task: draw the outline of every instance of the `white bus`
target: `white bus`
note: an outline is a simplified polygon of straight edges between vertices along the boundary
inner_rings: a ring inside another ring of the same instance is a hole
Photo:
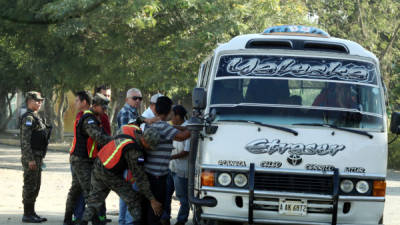
[[[237,36],[227,43],[219,45],[201,65],[197,85],[193,93],[193,102],[196,112],[191,122],[192,136],[191,162],[189,166],[189,198],[194,207],[193,224],[378,224],[382,224],[386,187],[388,128],[385,104],[386,94],[379,68],[379,61],[374,55],[355,42],[331,37],[325,32],[317,28],[301,26],[279,26],[266,29],[263,33]]]

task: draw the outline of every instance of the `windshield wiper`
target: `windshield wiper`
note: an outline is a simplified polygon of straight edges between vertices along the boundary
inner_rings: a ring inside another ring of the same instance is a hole
[[[298,134],[298,132],[292,129],[280,126],[273,125],[269,124],[265,124],[257,121],[247,120],[219,120],[217,121],[230,122],[242,122],[254,124],[258,125],[275,129],[291,133],[295,135],[296,137]]]
[[[291,125],[295,125],[312,126],[316,126],[327,127],[339,130],[346,131],[358,134],[368,136],[371,140],[373,137],[374,136],[365,131],[354,130],[352,129],[347,128],[339,127],[338,126],[326,123],[296,123]]]

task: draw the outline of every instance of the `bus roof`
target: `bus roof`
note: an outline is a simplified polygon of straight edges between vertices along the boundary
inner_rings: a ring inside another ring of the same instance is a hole
[[[347,47],[348,51],[348,55],[352,55],[357,56],[372,58],[378,63],[379,61],[375,55],[369,51],[365,49],[357,43],[352,41],[338,38],[330,37],[318,37],[306,35],[292,35],[272,34],[268,35],[262,34],[248,34],[244,35],[236,36],[228,42],[223,44],[220,44],[216,50],[216,52],[227,50],[242,50],[247,49],[246,46],[250,40],[259,40],[257,41],[263,40],[293,40],[314,41],[320,43],[335,43],[343,45]]]

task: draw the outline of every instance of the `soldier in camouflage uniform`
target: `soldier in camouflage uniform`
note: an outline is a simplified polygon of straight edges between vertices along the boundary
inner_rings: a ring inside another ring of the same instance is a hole
[[[150,201],[155,214],[160,215],[162,211],[161,203],[156,200],[150,189],[150,185],[146,174],[144,170],[144,154],[143,149],[151,150],[157,147],[160,137],[156,129],[152,128],[146,129],[143,135],[139,127],[132,125],[125,125],[119,130],[115,140],[110,142],[102,148],[95,162],[91,180],[92,188],[90,192],[82,223],[80,224],[85,224],[97,214],[100,212],[100,206],[111,190],[115,191],[127,204],[130,212],[134,219],[133,225],[141,224],[140,218],[141,216],[140,193]],[[123,179],[123,173],[126,169],[130,170],[139,192],[133,190],[131,184]]]
[[[25,101],[26,100],[27,112],[21,116],[20,127],[21,155],[22,155],[21,160],[24,172],[23,177],[24,181],[22,197],[23,197],[24,211],[22,222],[38,223],[46,221],[48,220],[37,215],[34,208],[35,202],[39,192],[41,184],[41,176],[43,159],[47,151],[48,139],[50,135],[50,126],[47,126],[44,120],[39,116],[38,112],[44,100],[39,92],[32,91],[27,93]]]
[[[91,187],[90,182],[94,159],[96,158],[98,150],[107,143],[113,139],[105,133],[101,126],[100,117],[107,109],[109,101],[106,97],[101,94],[96,94],[93,99],[91,110],[85,111],[77,123],[74,129],[74,140],[70,152],[70,158],[72,177],[72,184],[68,194],[66,205],[66,210],[64,220],[64,225],[68,225],[72,224],[72,214],[77,200],[82,192],[86,201]]]

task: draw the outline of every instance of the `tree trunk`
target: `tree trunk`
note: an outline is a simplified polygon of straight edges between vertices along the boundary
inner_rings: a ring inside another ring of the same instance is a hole
[[[53,89],[49,88],[45,89],[43,89],[43,93],[46,97],[43,112],[44,110],[44,114],[43,117],[46,118],[47,123],[53,126],[53,132],[50,139],[51,142],[57,141],[58,137],[56,125],[56,116],[54,110],[54,104],[55,100],[54,97],[54,93]]]
[[[397,40],[398,36],[398,33],[400,29],[400,22],[395,29],[391,36],[391,40],[390,41],[383,52],[381,53],[380,60],[383,60],[389,50],[393,45],[393,43]]]
[[[110,120],[111,126],[113,133],[118,129],[117,124],[117,117],[118,113],[124,104],[125,104],[126,92],[127,91],[116,88],[112,87],[112,93],[111,108],[109,116],[110,116]]]
[[[7,125],[5,122],[7,118],[7,108],[5,107],[0,107],[0,131],[4,131],[6,129]],[[4,106],[5,104],[6,106],[6,95],[8,95],[1,92],[0,93],[0,105]]]
[[[366,39],[368,38],[367,32],[367,28],[366,30],[363,19],[363,10],[362,5],[360,0],[357,0],[358,9],[359,17],[358,16],[360,26],[361,28],[363,37]]]
[[[8,93],[6,93],[0,96],[0,104],[8,107],[1,107],[0,112],[0,131],[3,131],[7,129],[7,126],[8,124],[11,120],[14,113],[12,112],[11,101],[14,98],[15,94],[14,92],[11,96],[12,97],[8,97]],[[8,109],[8,113],[7,111]]]
[[[64,141],[64,121],[65,103],[65,91],[61,90],[60,89],[60,94],[58,100],[59,98],[59,103],[57,111],[57,115],[56,120],[57,120],[57,124],[56,131],[57,129],[56,135],[57,133],[56,140],[63,143]]]

